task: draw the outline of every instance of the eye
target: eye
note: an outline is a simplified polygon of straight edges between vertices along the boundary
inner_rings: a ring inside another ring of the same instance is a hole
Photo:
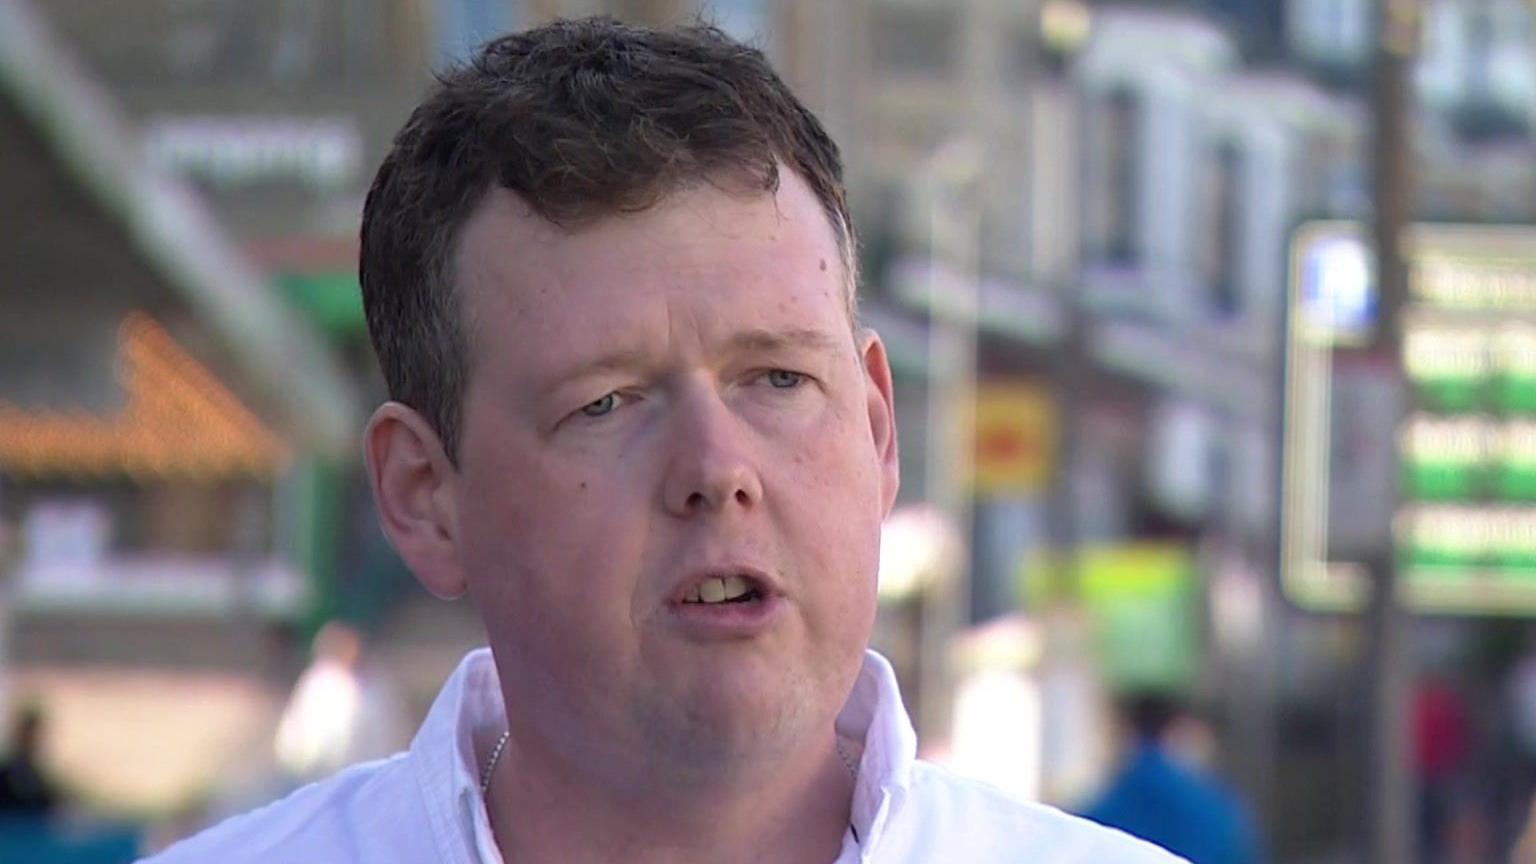
[[[767,372],[766,379],[771,386],[778,389],[791,389],[798,386],[804,382],[806,376],[800,373],[781,369],[774,369]]]
[[[618,405],[618,397],[616,393],[609,393],[604,396],[582,407],[579,412],[584,416],[595,418],[610,414]]]

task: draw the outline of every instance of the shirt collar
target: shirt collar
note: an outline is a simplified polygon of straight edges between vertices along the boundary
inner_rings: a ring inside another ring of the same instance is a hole
[[[443,687],[410,746],[410,758],[416,771],[425,809],[443,861],[458,864],[504,864],[491,832],[489,818],[480,789],[480,768],[506,725],[505,710],[492,656],[488,648],[478,648],[465,656]]]
[[[428,815],[444,861],[483,864],[502,864],[480,790],[480,769],[506,726],[505,709],[491,651],[484,647],[468,653],[445,684],[409,748]],[[837,734],[862,743],[863,749],[851,807],[852,821],[865,861],[907,796],[915,759],[916,736],[901,700],[894,673],[886,658],[869,649],[848,699],[836,719]]]
[[[893,670],[888,661],[876,652],[869,650],[848,699],[836,720],[837,734],[863,742],[863,749],[851,809],[851,819],[865,857],[877,844],[886,825],[903,803],[910,785],[916,750],[916,736],[902,703]]]

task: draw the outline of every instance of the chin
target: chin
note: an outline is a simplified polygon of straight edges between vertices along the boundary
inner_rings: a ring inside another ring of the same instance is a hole
[[[764,748],[771,749],[793,742],[816,724],[816,717],[825,712],[824,699],[805,681],[785,680],[781,677],[770,680],[754,679],[752,675],[701,682],[690,696],[686,722],[696,743],[701,738],[712,740],[724,751],[744,753]]]

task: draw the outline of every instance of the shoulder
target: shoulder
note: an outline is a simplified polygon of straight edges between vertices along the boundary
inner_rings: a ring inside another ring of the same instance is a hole
[[[1151,844],[1046,805],[1018,799],[989,784],[969,779],[930,763],[919,761],[914,766],[910,791],[899,818],[913,850],[942,856],[963,849],[968,861],[1017,860],[1022,855],[1039,864],[1086,864],[1111,860],[1119,864],[1178,864],[1182,860]],[[931,860],[918,856],[911,860]]]
[[[285,860],[338,862],[435,860],[432,835],[406,753],[387,759],[353,766],[326,780],[308,785],[273,803],[236,816],[176,844],[141,864],[191,864],[205,862],[236,864]]]

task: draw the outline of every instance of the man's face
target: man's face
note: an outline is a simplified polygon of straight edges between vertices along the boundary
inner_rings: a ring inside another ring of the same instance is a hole
[[[465,227],[455,265],[467,307],[473,370],[466,391],[458,470],[452,481],[459,566],[485,620],[512,716],[568,758],[642,752],[698,762],[765,757],[827,732],[857,673],[874,617],[879,528],[897,486],[889,370],[877,337],[853,332],[844,303],[846,276],[828,218],[804,181],[786,169],[776,196],[733,197],[705,183],[674,194],[650,210],[567,232],[542,221],[511,193],[495,192]]]

